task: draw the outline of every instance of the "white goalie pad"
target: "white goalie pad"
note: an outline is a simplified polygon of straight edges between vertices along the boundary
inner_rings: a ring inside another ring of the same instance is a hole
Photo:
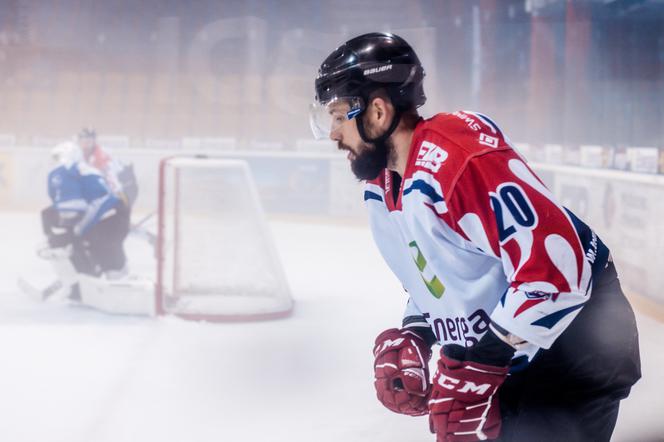
[[[103,277],[99,278],[80,274],[79,279],[81,299],[81,303],[85,305],[107,313],[155,316],[154,283],[149,279],[134,275],[116,280],[109,280]]]
[[[72,246],[67,246],[59,248],[52,248],[45,246],[38,249],[38,254],[41,258],[50,262],[56,275],[60,280],[63,286],[68,287],[78,282],[78,274],[70,259],[72,251]]]
[[[72,251],[70,246],[59,248],[51,248],[47,246],[43,246],[38,249],[38,256],[50,262],[58,278],[55,282],[43,288],[30,283],[23,278],[19,278],[18,285],[21,290],[37,300],[43,301],[50,297],[66,297],[74,284],[78,283],[81,297],[81,303],[92,308],[105,312],[115,314],[146,315],[153,316],[155,312],[154,285],[153,281],[143,277],[132,275],[116,279],[109,279],[105,277],[95,277],[77,272],[70,259]],[[62,296],[52,296],[60,292]]]

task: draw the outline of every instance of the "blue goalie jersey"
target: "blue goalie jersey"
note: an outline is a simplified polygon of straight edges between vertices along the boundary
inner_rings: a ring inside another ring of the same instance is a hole
[[[84,235],[92,226],[115,213],[115,207],[122,202],[112,193],[105,180],[95,169],[84,163],[75,163],[71,165],[61,165],[50,172],[48,176],[48,193],[54,207],[59,213],[62,226],[71,227],[76,236]]]

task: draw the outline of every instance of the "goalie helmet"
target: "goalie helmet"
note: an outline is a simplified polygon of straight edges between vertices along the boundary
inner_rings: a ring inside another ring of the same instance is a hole
[[[81,153],[79,148],[72,142],[64,142],[54,146],[51,150],[51,157],[56,164],[65,166],[70,167],[74,164],[81,160]]]
[[[401,37],[388,33],[369,33],[351,39],[333,51],[320,66],[315,83],[316,98],[312,108],[310,121],[315,138],[324,138],[329,135],[333,122],[330,116],[330,105],[342,101],[346,106],[346,121],[362,114],[371,93],[381,88],[385,89],[398,113],[417,108],[424,104],[426,100],[422,84],[425,73],[419,59],[409,44]],[[359,125],[361,135],[366,139],[363,133],[363,128]]]

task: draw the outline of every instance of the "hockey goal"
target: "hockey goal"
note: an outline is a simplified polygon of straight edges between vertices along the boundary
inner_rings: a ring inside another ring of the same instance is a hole
[[[156,314],[172,314],[194,320],[222,321],[264,319],[285,316],[292,311],[293,301],[267,225],[247,162],[207,157],[178,157],[165,158],[160,163],[157,256]]]

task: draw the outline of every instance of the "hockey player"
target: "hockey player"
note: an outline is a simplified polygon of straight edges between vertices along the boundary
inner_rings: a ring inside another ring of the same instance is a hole
[[[100,171],[106,180],[111,190],[117,195],[121,193],[122,189],[121,185],[118,179],[118,173],[121,167],[109,154],[98,145],[96,137],[96,130],[89,128],[83,128],[79,133],[77,138],[78,144],[81,149],[83,155],[82,159],[90,165]]]
[[[123,247],[123,242],[129,230],[129,215],[125,205],[115,195],[110,189],[104,177],[82,160],[79,149],[71,143],[64,143],[53,148],[53,156],[59,164],[48,175],[48,194],[53,204],[42,212],[43,229],[48,239],[50,249],[68,249],[71,263],[76,273],[98,276],[103,274],[111,278],[116,278],[126,273],[126,258]],[[67,279],[75,284],[76,279],[68,275]],[[78,289],[73,287],[75,296]]]
[[[18,280],[19,287],[31,296],[43,300],[60,293],[87,306],[109,313],[151,315],[155,314],[154,283],[150,278],[128,273],[123,243],[129,231],[129,207],[116,196],[98,170],[82,160],[81,149],[73,143],[64,143],[55,147],[53,153],[58,165],[48,175],[48,192],[53,204],[41,212],[44,231],[48,239],[48,245],[39,251],[39,255],[52,263],[58,279],[43,289],[39,289],[22,278]]]
[[[132,165],[125,164],[111,157],[112,156],[98,145],[96,131],[90,128],[83,128],[79,133],[77,137],[77,142],[82,152],[82,159],[89,165],[99,171],[101,175],[105,178],[112,192],[130,209],[137,196],[138,188]]]
[[[640,376],[637,330],[633,311],[623,295],[608,248],[588,226],[559,204],[494,122],[477,112],[442,113],[423,120],[416,111],[426,100],[423,88],[424,71],[416,54],[404,39],[392,34],[372,33],[353,38],[338,48],[322,63],[315,82],[316,100],[311,113],[311,126],[316,136],[329,136],[348,156],[353,173],[366,183],[364,195],[374,238],[383,257],[409,294],[401,327],[384,331],[375,340],[375,386],[379,401],[391,411],[414,416],[429,415],[430,428],[439,442],[495,439],[507,441],[609,441],[616,421],[620,402]],[[434,342],[442,346],[432,380],[428,368]]]

